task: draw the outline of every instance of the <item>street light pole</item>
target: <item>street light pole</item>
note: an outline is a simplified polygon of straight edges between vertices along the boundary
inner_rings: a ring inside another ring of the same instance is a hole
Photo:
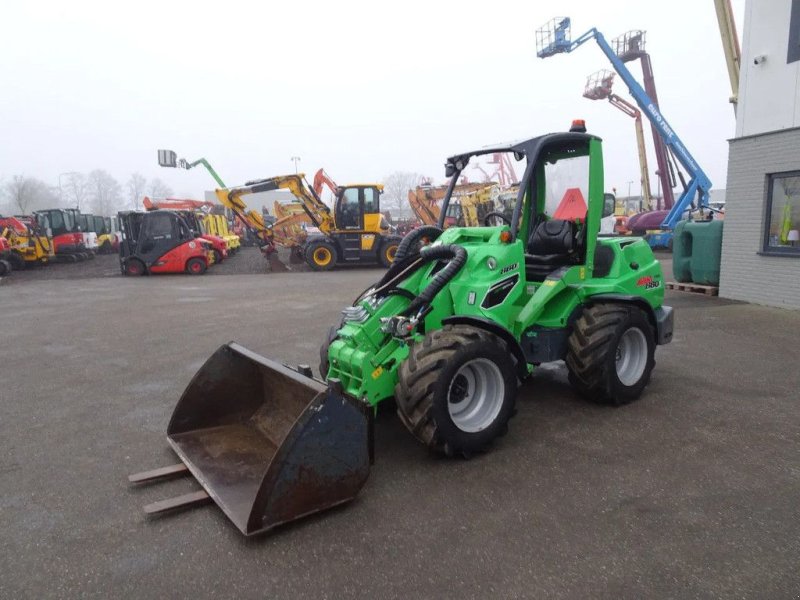
[[[299,156],[292,156],[290,160],[294,162],[295,168],[295,174],[298,174],[298,164],[301,159]]]

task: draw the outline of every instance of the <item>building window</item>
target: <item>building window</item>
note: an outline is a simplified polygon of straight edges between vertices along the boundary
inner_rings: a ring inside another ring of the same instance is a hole
[[[800,171],[771,174],[767,179],[766,225],[763,250],[767,253],[775,253],[795,255],[800,256]]]

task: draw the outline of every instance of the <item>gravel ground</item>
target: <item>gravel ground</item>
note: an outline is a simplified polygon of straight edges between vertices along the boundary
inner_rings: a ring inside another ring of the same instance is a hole
[[[18,285],[29,282],[47,280],[70,280],[112,277],[121,277],[118,255],[98,255],[93,259],[78,263],[53,263],[47,266],[30,268],[22,271],[15,271],[10,276],[1,278],[3,285]],[[277,254],[280,262],[289,267],[283,269],[273,261],[267,261],[256,247],[242,247],[239,252],[217,265],[213,265],[206,273],[212,275],[269,274],[275,272],[301,272],[309,270],[305,263],[296,264],[292,262],[288,251],[282,250]]]
[[[0,362],[0,598],[404,598],[643,598],[796,598],[800,585],[800,411],[796,345],[800,314],[668,290],[666,301],[676,309],[675,339],[657,351],[654,375],[641,400],[618,409],[586,403],[569,386],[563,362],[540,367],[519,390],[518,411],[507,434],[489,452],[468,461],[431,458],[389,410],[376,424],[376,461],[367,484],[352,504],[246,540],[214,504],[149,520],[141,513],[143,504],[194,491],[199,484],[187,477],[148,486],[129,487],[126,474],[176,462],[163,437],[170,415],[187,383],[215,349],[232,338],[258,354],[293,364],[316,364],[321,337],[357,292],[376,280],[377,269],[344,269],[336,272],[219,277],[174,276],[47,281],[0,289],[0,329],[9,343]]]

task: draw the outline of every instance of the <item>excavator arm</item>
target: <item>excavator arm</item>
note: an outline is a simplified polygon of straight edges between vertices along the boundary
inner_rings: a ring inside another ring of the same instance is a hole
[[[148,197],[144,197],[143,201],[143,205],[146,210],[166,209],[171,210],[200,210],[207,211],[212,209],[217,205],[212,202],[196,200],[167,198],[162,200],[154,201]]]
[[[439,219],[440,211],[437,201],[442,199],[431,197],[428,193],[432,188],[419,187],[415,190],[409,190],[408,195],[408,202],[418,220],[425,225],[436,225]]]
[[[299,201],[312,224],[319,228],[324,234],[334,230],[334,220],[330,210],[322,201],[316,193],[305,184],[304,174],[296,174],[275,177],[249,182],[244,186],[227,189],[216,190],[217,196],[224,205],[234,211],[237,215],[242,214],[248,219],[247,207],[242,197],[250,194],[283,189],[287,190]],[[271,239],[272,233],[271,228],[266,227]]]

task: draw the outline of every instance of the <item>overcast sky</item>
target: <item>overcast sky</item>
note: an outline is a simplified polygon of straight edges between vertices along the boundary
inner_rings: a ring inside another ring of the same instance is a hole
[[[610,38],[631,29],[646,29],[662,112],[718,188],[726,186],[727,141],[735,132],[730,90],[712,1],[577,0],[510,2],[356,1],[219,2],[92,2],[77,0],[68,2],[16,2],[5,4],[0,42],[0,179],[23,173],[56,185],[59,173],[106,168],[123,183],[133,171],[164,179],[180,195],[200,196],[214,185],[206,172],[160,169],[156,161],[157,148],[171,148],[189,160],[205,156],[228,185],[294,171],[291,156],[301,156],[300,169],[310,174],[322,165],[339,183],[377,181],[395,170],[416,171],[443,180],[443,159],[454,152],[567,128],[574,117],[586,118],[589,130],[605,139],[606,188],[625,196],[629,179],[640,187],[633,121],[605,103],[581,98],[586,75],[611,65],[593,42],[572,53],[542,60],[535,57],[535,29],[554,16],[572,16],[573,37],[594,26]],[[735,17],[741,32],[744,0],[734,0]],[[619,80],[615,91],[628,95]],[[651,151],[651,178],[656,159]]]

